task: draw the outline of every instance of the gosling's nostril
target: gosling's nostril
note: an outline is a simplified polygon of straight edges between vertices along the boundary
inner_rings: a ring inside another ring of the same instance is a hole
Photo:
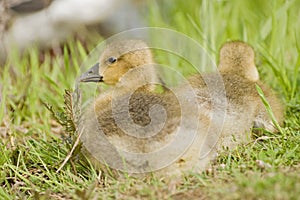
[[[81,81],[79,82],[102,82],[102,78],[104,78],[99,75],[99,63],[96,63],[94,66],[84,73],[82,74],[79,80]]]

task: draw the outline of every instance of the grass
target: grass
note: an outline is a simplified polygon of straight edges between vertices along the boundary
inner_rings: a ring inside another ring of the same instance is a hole
[[[92,42],[83,43],[72,39],[54,56],[47,52],[41,52],[33,47],[20,56],[18,52],[12,54],[5,65],[0,68],[1,93],[0,112],[0,146],[1,150],[0,165],[0,199],[44,199],[48,198],[57,199],[143,199],[215,199],[219,198],[230,199],[297,199],[300,195],[300,161],[300,71],[300,48],[299,39],[300,27],[296,19],[300,18],[299,7],[296,0],[286,1],[241,1],[237,0],[227,1],[185,1],[175,0],[171,4],[166,1],[149,1],[150,12],[147,18],[149,25],[171,28],[184,33],[202,44],[213,58],[217,60],[217,52],[222,43],[229,40],[243,40],[249,42],[257,52],[257,63],[261,78],[277,92],[285,106],[285,119],[282,133],[264,132],[262,137],[254,138],[247,144],[241,144],[235,150],[222,152],[207,171],[200,174],[188,174],[180,179],[170,180],[158,179],[152,176],[142,179],[126,177],[117,180],[96,170],[82,159],[74,158],[57,174],[56,171],[68,153],[67,139],[62,139],[61,135],[65,132],[42,103],[46,102],[56,108],[62,108],[64,89],[71,89],[80,69],[80,65],[96,44]]]

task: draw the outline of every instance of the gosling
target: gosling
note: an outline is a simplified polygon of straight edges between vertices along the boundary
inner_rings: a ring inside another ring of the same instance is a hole
[[[80,81],[85,82],[101,82],[114,86],[102,94],[97,98],[86,115],[84,123],[86,128],[87,135],[91,136],[101,130],[111,144],[132,153],[149,153],[161,148],[171,142],[181,124],[182,110],[178,98],[174,93],[178,93],[187,98],[186,104],[192,94],[188,91],[191,85],[196,96],[196,102],[192,102],[186,107],[190,115],[186,116],[192,121],[196,119],[196,126],[192,123],[187,126],[187,138],[190,133],[196,132],[195,138],[188,148],[170,165],[166,168],[159,170],[157,174],[177,174],[188,170],[199,171],[204,170],[207,165],[215,156],[222,146],[232,148],[239,143],[247,140],[247,133],[250,133],[252,128],[264,128],[270,131],[274,131],[275,127],[270,119],[258,94],[254,85],[258,84],[263,90],[267,99],[271,105],[276,118],[280,123],[283,118],[282,106],[279,101],[269,88],[259,81],[259,75],[254,62],[254,51],[248,44],[238,41],[225,43],[221,48],[218,68],[219,72],[207,74],[197,74],[190,77],[189,82],[171,90],[167,89],[161,94],[154,91],[151,84],[131,92],[131,89],[144,82],[158,82],[158,77],[154,68],[152,54],[146,43],[138,40],[127,40],[113,42],[107,46],[96,65],[81,76]],[[127,161],[134,168],[140,168],[142,172],[147,172],[159,165],[156,163],[150,166],[148,161],[141,162],[133,158]],[[128,112],[118,108],[114,111],[116,105],[122,105],[122,102],[128,102]],[[101,152],[114,150],[104,145],[100,146],[94,145]],[[159,109],[151,113],[151,108],[156,105],[160,105],[165,108],[165,113]],[[168,154],[163,154],[158,163],[168,158],[172,153]],[[97,157],[94,152],[86,152],[87,155]],[[104,162],[110,160],[116,158],[103,158]],[[93,145],[93,138],[88,144]],[[94,159],[95,166],[99,162]],[[90,120],[93,115],[96,120]],[[138,124],[137,128],[131,124]],[[113,87],[119,85],[117,89]],[[196,104],[197,111],[194,110]],[[117,121],[121,121],[121,126]],[[100,156],[105,157],[105,153]],[[125,74],[128,78],[124,79]]]

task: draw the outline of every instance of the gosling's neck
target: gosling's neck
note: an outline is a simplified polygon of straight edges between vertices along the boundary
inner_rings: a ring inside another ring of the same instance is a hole
[[[255,82],[259,80],[259,74],[254,63],[245,63],[233,61],[227,61],[229,62],[224,61],[219,63],[219,70],[221,73],[222,74],[234,74],[242,76],[251,81]]]
[[[155,64],[151,63],[153,64],[148,64],[141,66],[135,67],[131,69],[121,77],[119,81],[116,85],[116,87],[120,89],[120,91],[126,92],[133,91],[137,90],[137,89],[145,91],[154,91],[156,87],[157,84],[160,84],[159,78],[157,72],[155,68]]]

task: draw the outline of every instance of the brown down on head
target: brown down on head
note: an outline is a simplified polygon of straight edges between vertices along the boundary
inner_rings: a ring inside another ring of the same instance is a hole
[[[155,70],[153,66],[154,62],[153,63],[152,53],[150,49],[146,43],[140,40],[118,40],[108,44],[104,51],[101,55],[99,59],[99,74],[103,77],[102,80],[105,84],[111,85],[115,85],[121,81],[124,76],[126,76],[126,87],[133,87],[146,82],[157,82],[158,78]],[[129,71],[134,68],[136,70]],[[129,72],[129,74],[126,73]]]
[[[107,44],[97,63],[90,69],[80,77],[80,82],[102,82],[108,85],[113,86],[113,89],[117,89],[120,94],[137,89],[151,91],[155,88],[155,84],[160,83],[160,79],[159,78],[153,61],[151,49],[149,47],[144,41],[138,40],[117,40]]]
[[[259,80],[259,75],[257,69],[255,65],[255,56],[254,51],[251,46],[243,42],[239,41],[231,41],[233,42],[228,42],[223,45],[220,50],[220,53],[219,64],[218,68],[221,73],[231,72],[231,73],[239,75],[251,81],[255,82]]]

